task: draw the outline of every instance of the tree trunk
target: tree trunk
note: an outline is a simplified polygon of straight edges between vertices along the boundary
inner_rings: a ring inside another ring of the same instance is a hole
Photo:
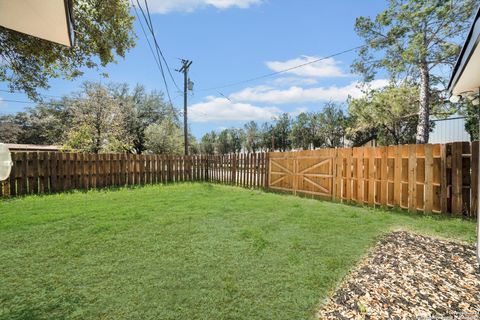
[[[416,136],[416,144],[424,144],[428,143],[430,130],[429,126],[430,104],[429,79],[430,77],[427,63],[422,63],[420,73],[421,73],[420,82],[419,104],[418,119],[417,131]]]

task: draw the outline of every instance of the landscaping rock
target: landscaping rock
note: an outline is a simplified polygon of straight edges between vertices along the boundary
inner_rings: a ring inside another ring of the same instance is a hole
[[[354,271],[317,314],[320,319],[480,319],[480,273],[476,258],[474,246],[451,242],[404,232],[394,232],[383,238],[380,243],[361,265]]]

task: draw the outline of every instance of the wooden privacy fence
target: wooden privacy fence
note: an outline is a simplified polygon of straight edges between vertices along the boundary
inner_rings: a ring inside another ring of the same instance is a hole
[[[404,208],[412,212],[445,213],[474,217],[477,215],[479,150],[479,141],[471,143],[462,142],[439,145],[408,145],[384,147],[373,147],[330,149],[282,153],[276,152],[269,154],[269,189],[315,196],[340,201],[351,201],[362,204]]]
[[[328,149],[309,151],[215,155],[175,156],[118,154],[94,154],[47,152],[13,152],[12,156],[14,164],[10,178],[0,184],[0,196],[12,196],[58,192],[70,190],[187,181],[203,181],[229,184],[246,187],[255,187],[321,197],[337,201],[404,208],[412,212],[417,211],[454,214],[473,217],[477,216],[479,141],[471,143],[463,142],[440,145],[405,145],[401,146]]]
[[[0,196],[16,196],[30,194],[52,193],[77,189],[89,189],[116,186],[141,185],[148,184],[187,181],[207,181],[230,184],[247,187],[265,187],[267,182],[266,175],[267,153],[249,154],[235,154],[220,156],[215,155],[207,156],[200,155],[190,156],[135,155],[129,154],[93,154],[49,152],[12,152],[13,165],[12,172],[8,180],[0,183]]]

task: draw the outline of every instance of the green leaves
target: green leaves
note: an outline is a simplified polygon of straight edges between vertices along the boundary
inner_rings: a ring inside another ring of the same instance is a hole
[[[115,56],[124,57],[127,51],[134,46],[133,18],[130,14],[130,8],[127,0],[76,0],[73,5],[73,13],[75,24],[75,45],[71,48],[36,38],[0,27],[0,57],[5,64],[0,67],[0,81],[7,81],[12,90],[18,90],[26,92],[31,99],[39,99],[37,92],[38,88],[46,89],[50,78],[58,78],[73,79],[83,74],[84,68],[96,68],[103,67],[110,63],[115,61]]]
[[[413,86],[403,85],[399,87],[390,87],[382,90],[369,92],[366,98],[353,99],[349,101],[349,112],[352,118],[352,126],[349,131],[351,137],[354,142],[359,142],[365,138],[364,133],[368,132],[375,133],[378,140],[381,145],[404,144],[415,142],[415,133],[417,124],[418,100],[418,89]]]
[[[451,58],[458,54],[458,44],[463,37],[462,31],[469,27],[471,17],[474,12],[474,7],[479,4],[477,0],[463,0],[441,1],[394,0],[389,2],[388,9],[378,14],[374,21],[369,17],[358,17],[355,24],[355,30],[360,37],[364,39],[367,46],[359,50],[359,58],[353,64],[354,71],[367,77],[367,81],[373,78],[370,73],[374,73],[385,70],[395,77],[408,78],[413,81],[417,80],[419,66],[424,60],[428,63],[430,70],[439,65],[451,65]],[[370,59],[374,54],[377,59]],[[396,56],[401,59],[391,59]]]
[[[183,153],[183,135],[182,128],[170,118],[166,118],[159,123],[156,123],[148,126],[145,132],[146,146],[149,150],[155,154],[161,154],[178,155]]]
[[[391,79],[419,87],[419,98],[417,103],[419,118],[416,140],[417,143],[428,143],[428,118],[431,110],[434,105],[438,90],[445,91],[445,75],[449,75],[448,69],[453,67],[460,47],[458,43],[462,41],[464,32],[470,25],[470,18],[474,13],[475,7],[479,5],[479,0],[451,0],[447,1],[429,0],[390,0],[387,9],[376,16],[375,21],[368,17],[360,17],[356,19],[355,30],[360,37],[364,39],[366,46],[359,50],[359,57],[352,65],[353,71],[362,75],[366,82],[374,80],[377,73],[386,72]],[[397,138],[393,141],[402,141]],[[393,131],[389,125],[389,131]]]

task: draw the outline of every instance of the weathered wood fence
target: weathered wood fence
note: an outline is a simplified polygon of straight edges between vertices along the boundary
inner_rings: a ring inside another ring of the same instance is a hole
[[[384,147],[373,147],[330,149],[282,153],[276,152],[269,154],[269,189],[308,195],[345,202],[403,208],[413,212],[419,211],[431,213],[447,213],[473,217],[477,216],[479,149],[479,141],[471,143],[462,142],[439,145],[408,145]]]
[[[201,181],[230,184],[238,186],[264,188],[343,202],[354,202],[362,204],[404,208],[412,212],[445,213],[473,217],[477,216],[479,146],[478,142],[462,142],[440,145],[405,145],[401,146],[328,149],[309,151],[218,155],[172,156],[150,155],[63,153],[53,152],[12,152],[14,165],[10,179],[0,184],[0,196],[12,196],[58,192],[71,190],[187,181]]]
[[[189,181],[207,181],[232,184],[247,187],[266,187],[266,173],[267,153],[247,154],[236,154],[220,156],[215,155],[207,156],[173,156],[118,154],[93,154],[49,152],[12,152],[13,167],[9,180],[0,183],[0,196],[15,196],[33,194],[51,193],[78,189],[82,190],[115,186],[122,186]]]

